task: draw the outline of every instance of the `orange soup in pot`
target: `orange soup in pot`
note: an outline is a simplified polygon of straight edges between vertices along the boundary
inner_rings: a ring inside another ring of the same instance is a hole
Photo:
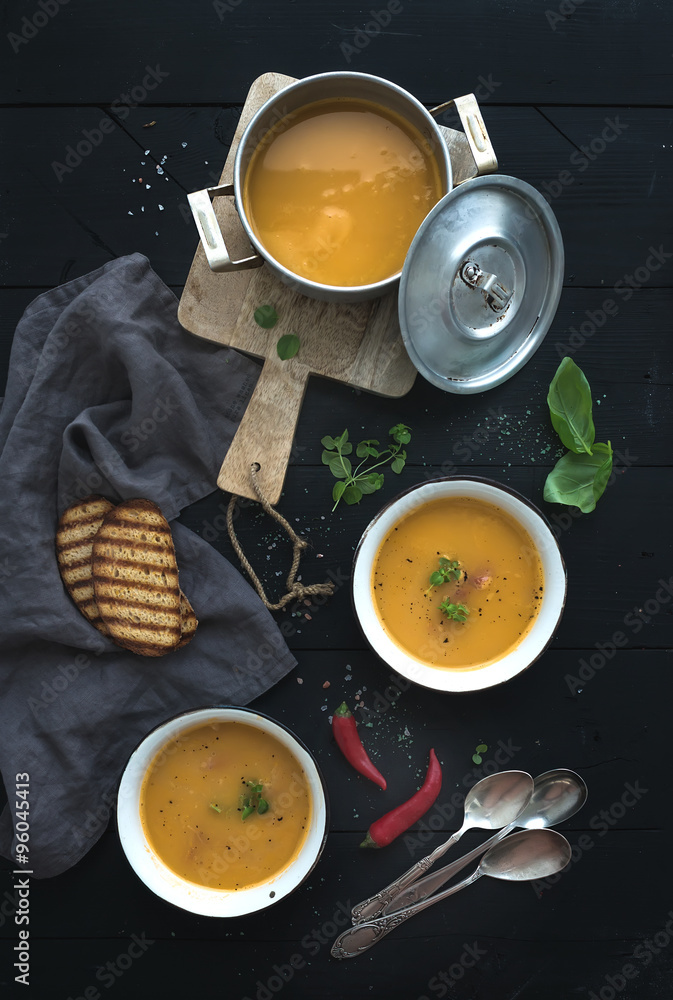
[[[243,188],[244,210],[254,232],[269,254],[294,274],[322,284],[349,287],[376,283],[399,273],[414,235],[425,217],[443,194],[439,168],[428,142],[415,127],[390,110],[363,99],[343,99],[317,101],[279,121],[256,149],[246,171]]]
[[[372,574],[373,601],[380,622],[392,641],[416,658],[433,666],[457,669],[477,668],[499,659],[520,642],[530,630],[542,603],[544,579],[540,556],[530,536],[509,513],[486,501],[464,497],[449,497],[428,502],[402,518],[386,535],[375,557]]]

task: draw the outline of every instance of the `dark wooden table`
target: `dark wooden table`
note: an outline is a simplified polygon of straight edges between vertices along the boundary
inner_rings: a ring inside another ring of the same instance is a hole
[[[299,892],[259,916],[219,922],[177,911],[148,892],[127,866],[112,827],[73,871],[31,887],[32,986],[13,985],[17,933],[8,863],[0,874],[1,995],[43,998],[182,996],[244,998],[440,997],[533,1000],[578,997],[669,998],[673,968],[669,766],[673,569],[671,540],[672,214],[671,7],[658,0],[477,1],[468,5],[412,0],[378,4],[253,0],[103,3],[8,0],[3,9],[1,289],[2,359],[7,364],[12,334],[23,309],[40,292],[126,253],[140,250],[179,295],[197,243],[185,195],[218,178],[247,88],[269,68],[299,77],[322,70],[350,68],[392,78],[428,105],[476,91],[503,172],[524,178],[546,194],[558,218],[566,246],[565,288],[551,331],[534,359],[513,380],[483,396],[460,399],[418,381],[406,399],[391,402],[315,380],[309,386],[281,508],[312,540],[304,578],[331,571],[342,584],[329,603],[280,615],[300,666],[256,705],[293,728],[311,746],[324,770],[331,795],[331,833],[320,864]],[[372,514],[399,489],[454,467],[509,483],[543,508],[558,532],[570,575],[566,612],[550,649],[533,668],[502,688],[464,697],[443,696],[412,686],[390,704],[392,675],[366,646],[352,616],[348,583],[354,546]],[[461,824],[448,806],[387,850],[366,854],[356,845],[382,806],[370,787],[351,773],[331,743],[327,716],[343,697],[354,703],[357,691],[377,710],[367,733],[401,797],[415,788],[432,744],[445,764],[444,804],[480,773],[470,759],[477,743],[508,746],[512,765],[537,773],[554,766],[574,767],[588,780],[590,802],[564,829],[575,849],[569,870],[543,886],[503,885],[484,879],[470,892],[411,921],[358,961],[337,963],[328,948],[351,903],[384,884]],[[563,353],[572,355],[591,380],[599,435],[616,448],[616,480],[590,516],[542,503],[542,486],[557,452],[545,402],[549,382]],[[378,437],[399,419],[414,427],[409,464],[399,480],[389,474],[382,494],[330,515],[330,479],[320,463],[320,436],[348,428]],[[273,584],[289,552],[272,524],[251,510],[241,520],[244,540]],[[225,497],[217,492],[183,513],[182,521],[233,558],[220,516]],[[628,644],[613,651],[613,634],[622,632]]]

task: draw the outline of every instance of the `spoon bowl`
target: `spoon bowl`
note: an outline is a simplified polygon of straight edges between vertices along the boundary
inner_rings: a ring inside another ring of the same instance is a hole
[[[571,858],[571,847],[564,836],[553,830],[539,829],[522,831],[507,838],[495,845],[484,855],[478,868],[479,874],[503,880],[516,881],[526,881],[544,878],[556,873],[566,867]]]
[[[523,771],[511,770],[490,775],[479,781],[467,794],[464,807],[465,813],[463,829],[475,828],[486,829],[499,829],[514,822],[525,809],[527,811],[534,787],[529,774]]]
[[[581,809],[586,801],[588,793],[586,784],[579,774],[567,769],[553,769],[542,774],[535,778],[533,792],[528,804],[516,820],[516,826],[530,830],[555,826],[569,818]]]

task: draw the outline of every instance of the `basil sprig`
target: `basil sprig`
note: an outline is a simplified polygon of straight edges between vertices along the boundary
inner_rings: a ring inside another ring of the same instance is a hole
[[[563,443],[570,449],[558,462],[546,479],[543,496],[546,501],[576,506],[584,513],[592,512],[605,490],[612,474],[612,449],[610,443],[595,442],[595,430],[592,412],[592,402],[590,386],[584,374],[571,358],[567,357],[562,360],[550,386],[548,397],[551,421]]]

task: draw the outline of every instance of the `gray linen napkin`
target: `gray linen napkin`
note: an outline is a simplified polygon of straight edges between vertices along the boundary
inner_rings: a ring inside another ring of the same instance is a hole
[[[253,388],[259,368],[252,361],[187,334],[177,323],[177,300],[138,253],[41,295],[27,308],[15,334],[6,396],[0,414],[0,630],[4,649],[0,666],[0,768],[10,803],[0,818],[0,853],[15,856],[14,793],[16,775],[29,774],[30,828],[28,869],[41,878],[65,872],[90,849],[107,826],[120,773],[130,752],[151,728],[182,710],[217,703],[245,704],[269,688],[296,665],[270,614],[236,569],[202,539],[178,523],[172,524],[183,592],[189,597],[200,623],[192,644],[158,659],[140,657],[121,649],[91,626],[77,610],[63,587],[54,554],[57,519],[69,503],[97,492],[114,501],[142,496],[156,502],[168,518],[214,490],[218,468]]]

